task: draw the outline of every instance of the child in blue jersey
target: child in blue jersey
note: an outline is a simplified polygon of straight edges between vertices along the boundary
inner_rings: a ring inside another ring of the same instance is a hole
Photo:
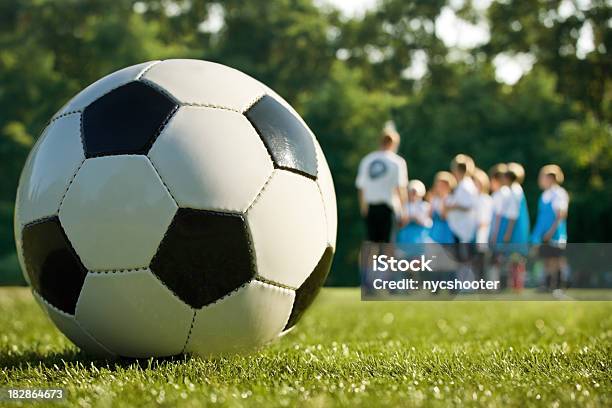
[[[411,244],[423,243],[428,240],[429,232],[432,225],[430,204],[422,199],[424,198],[426,191],[425,185],[419,180],[411,180],[408,185],[408,201],[404,209],[407,216],[407,221],[398,233],[397,242]]]
[[[454,243],[454,236],[450,228],[446,219],[446,211],[445,207],[447,199],[456,185],[456,178],[449,172],[441,171],[436,174],[434,179],[434,183],[431,194],[431,212],[432,226],[428,235],[432,241],[442,244],[449,244]]]
[[[525,172],[523,166],[518,163],[512,162],[507,164],[508,169],[507,176],[510,180],[510,188],[515,201],[519,203],[519,214],[511,234],[506,241],[512,243],[525,244],[529,242],[530,238],[530,221],[527,203],[525,195],[522,186],[523,180],[524,182]]]
[[[561,271],[565,262],[563,257],[567,236],[566,221],[568,212],[569,196],[567,192],[561,185],[565,179],[560,167],[551,163],[543,167],[540,171],[538,180],[539,185],[543,192],[539,200],[537,217],[531,238],[532,243],[540,245],[540,255],[544,260],[544,266],[547,278],[547,286],[554,290],[560,288],[561,278]]]
[[[564,176],[559,166],[552,164],[543,167],[540,172],[538,180],[539,186],[543,191],[538,204],[538,213],[532,236],[532,243],[548,243],[552,245],[560,246],[567,242],[566,220],[569,202],[569,196],[567,192],[561,185],[564,179]]]
[[[509,183],[511,193],[514,203],[514,208],[518,208],[518,216],[515,222],[509,221],[507,229],[504,236],[504,242],[507,243],[507,253],[510,254],[507,266],[509,280],[508,285],[516,292],[520,292],[524,287],[524,282],[526,271],[526,257],[529,251],[529,229],[530,223],[528,210],[525,195],[521,185],[524,179],[525,172],[523,166],[517,163],[512,162],[507,164],[506,178]]]

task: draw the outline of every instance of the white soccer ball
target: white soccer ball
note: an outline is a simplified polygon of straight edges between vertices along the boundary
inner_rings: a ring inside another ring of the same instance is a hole
[[[54,115],[31,152],[22,173],[16,200],[15,233],[20,264],[35,296],[57,327],[85,352],[106,356],[146,357],[185,354],[215,355],[253,349],[272,341],[294,326],[313,299],[328,274],[335,247],[337,219],[333,182],[326,160],[312,132],[290,105],[262,83],[234,69],[216,63],[194,60],[168,60],[143,63],[114,72],[84,89]]]

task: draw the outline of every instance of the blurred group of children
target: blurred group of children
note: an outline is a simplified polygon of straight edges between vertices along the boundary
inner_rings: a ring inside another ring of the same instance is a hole
[[[461,264],[460,274],[464,279],[483,278],[494,280],[507,277],[501,282],[518,292],[524,287],[526,263],[530,243],[539,245],[539,255],[544,261],[545,278],[542,283],[543,287],[553,290],[563,285],[564,267],[563,249],[567,240],[566,222],[569,199],[568,193],[561,186],[565,177],[559,166],[552,164],[542,167],[539,174],[538,183],[542,193],[539,200],[536,219],[533,230],[530,225],[529,209],[522,185],[525,179],[524,167],[518,163],[498,163],[486,172],[476,166],[472,158],[464,154],[459,154],[451,161],[450,171],[441,171],[436,174],[431,188],[428,192],[422,181],[412,179],[408,185],[408,200],[404,209],[404,216],[396,238],[398,244],[416,244],[432,242],[442,244],[456,244],[456,258]]]

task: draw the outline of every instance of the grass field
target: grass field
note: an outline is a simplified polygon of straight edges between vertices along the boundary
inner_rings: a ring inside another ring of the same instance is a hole
[[[178,360],[112,361],[92,360],[81,354],[48,321],[26,289],[0,289],[0,387],[64,387],[68,393],[67,400],[35,406],[88,406],[114,407],[182,404],[191,407],[211,405],[238,406],[407,406],[483,405],[488,406],[612,406],[612,302],[361,302],[355,289],[325,289],[311,310],[294,331],[269,348],[252,355],[210,360],[187,357]],[[20,406],[13,402],[0,402],[8,407]]]

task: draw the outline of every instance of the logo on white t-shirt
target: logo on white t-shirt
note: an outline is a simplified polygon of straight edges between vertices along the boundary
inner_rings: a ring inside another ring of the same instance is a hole
[[[369,177],[372,179],[376,179],[381,177],[385,175],[387,171],[387,166],[384,161],[378,159],[374,159],[370,164],[368,170]]]

